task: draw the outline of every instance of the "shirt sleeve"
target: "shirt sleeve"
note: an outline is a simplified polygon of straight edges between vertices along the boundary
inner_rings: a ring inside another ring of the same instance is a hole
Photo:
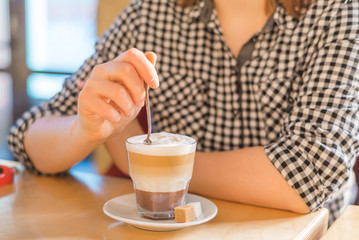
[[[95,44],[95,53],[83,63],[83,65],[71,76],[65,79],[62,90],[49,100],[37,106],[33,107],[24,113],[15,123],[11,128],[8,138],[8,144],[14,155],[14,159],[23,163],[27,169],[38,174],[44,174],[35,168],[31,160],[27,154],[24,145],[24,136],[31,125],[38,119],[45,116],[68,116],[77,114],[77,106],[78,96],[81,90],[78,86],[78,83],[85,80],[95,66],[110,60],[116,57],[123,52],[135,45],[136,33],[138,22],[138,15],[139,1],[134,0],[118,17],[108,30]]]
[[[358,1],[346,1],[338,12],[333,14],[317,44],[316,50],[307,62],[305,71],[303,72],[301,85],[296,93],[292,110],[286,118],[279,138],[274,142],[265,146],[265,150],[272,163],[304,200],[312,211],[323,205],[328,198],[348,181],[352,167],[359,149],[359,73],[359,46]]]

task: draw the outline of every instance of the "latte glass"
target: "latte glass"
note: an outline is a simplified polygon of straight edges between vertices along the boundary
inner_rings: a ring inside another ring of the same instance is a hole
[[[187,193],[190,180],[192,176],[196,145],[196,140],[187,136],[162,132],[160,133],[152,133],[151,138],[152,144],[148,145],[143,142],[147,135],[139,135],[127,139],[126,144],[128,155],[130,175],[133,181],[139,216],[151,219],[174,219],[174,207],[185,204],[185,197]]]

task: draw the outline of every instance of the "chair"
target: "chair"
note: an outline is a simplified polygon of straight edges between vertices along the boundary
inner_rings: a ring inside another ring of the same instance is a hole
[[[358,157],[356,162],[353,168],[355,173],[357,185],[359,186],[359,157]],[[359,190],[357,196],[356,200],[355,205],[359,205]]]

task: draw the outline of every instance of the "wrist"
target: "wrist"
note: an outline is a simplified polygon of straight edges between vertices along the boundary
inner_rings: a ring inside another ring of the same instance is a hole
[[[94,134],[90,134],[88,130],[83,129],[77,116],[75,116],[71,124],[70,135],[74,138],[76,142],[81,142],[82,144],[94,149],[95,148],[99,145],[103,143],[106,140],[98,137],[99,136],[94,136]]]

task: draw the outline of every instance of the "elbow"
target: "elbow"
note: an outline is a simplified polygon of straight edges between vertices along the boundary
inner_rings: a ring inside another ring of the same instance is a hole
[[[304,201],[301,202],[303,203],[294,204],[296,205],[292,206],[287,210],[294,212],[295,213],[302,214],[306,214],[311,212],[310,208],[304,203]]]
[[[302,197],[293,189],[290,189],[292,190],[288,193],[287,198],[286,197],[284,202],[282,202],[283,209],[284,208],[289,211],[300,214],[305,214],[311,212],[311,210],[310,208]]]
[[[51,165],[45,164],[39,164],[33,161],[32,162],[33,166],[26,166],[26,167],[29,171],[34,172],[37,174],[42,175],[58,175],[62,173],[64,173],[68,171],[68,169],[61,169]]]

